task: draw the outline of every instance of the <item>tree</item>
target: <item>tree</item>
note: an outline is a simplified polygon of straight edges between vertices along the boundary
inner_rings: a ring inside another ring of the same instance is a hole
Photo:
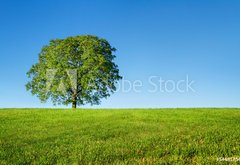
[[[72,103],[72,108],[76,108],[79,105],[90,103],[91,105],[100,103],[100,99],[107,97],[116,90],[116,82],[121,79],[119,72],[118,67],[114,62],[115,55],[112,53],[117,50],[111,46],[107,40],[95,36],[87,35],[82,36],[68,37],[69,38],[51,40],[47,46],[44,46],[39,54],[39,61],[34,65],[31,68],[27,73],[28,77],[31,79],[26,85],[26,89],[31,91],[32,94],[37,96],[42,102],[46,102],[50,98],[54,105],[59,104],[67,105]]]

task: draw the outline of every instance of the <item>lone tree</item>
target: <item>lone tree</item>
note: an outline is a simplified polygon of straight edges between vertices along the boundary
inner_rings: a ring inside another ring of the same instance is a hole
[[[50,97],[54,105],[59,104],[67,105],[72,103],[72,108],[76,108],[79,105],[90,103],[91,105],[100,103],[100,99],[107,97],[116,90],[116,83],[120,78],[118,67],[113,61],[116,56],[112,54],[117,50],[111,46],[107,40],[95,36],[87,35],[71,37],[64,39],[59,39],[51,40],[49,44],[43,47],[39,55],[39,61],[34,65],[31,68],[27,73],[28,77],[31,79],[26,85],[26,89],[31,91],[32,94],[37,96],[42,102],[46,102]]]

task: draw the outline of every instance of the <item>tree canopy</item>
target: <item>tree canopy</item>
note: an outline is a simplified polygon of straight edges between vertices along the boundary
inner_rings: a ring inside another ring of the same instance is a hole
[[[61,104],[65,105],[72,104],[73,109],[78,105],[83,105],[88,103],[92,104],[99,104],[101,99],[107,97],[116,90],[116,82],[121,79],[118,67],[114,62],[115,55],[113,53],[117,50],[111,46],[107,40],[91,35],[84,35],[82,36],[68,37],[64,39],[59,39],[51,40],[49,44],[43,47],[39,55],[39,59],[37,63],[31,67],[27,74],[30,80],[26,85],[26,89],[31,91],[32,94],[37,96],[42,102],[46,102],[50,98],[54,104]]]

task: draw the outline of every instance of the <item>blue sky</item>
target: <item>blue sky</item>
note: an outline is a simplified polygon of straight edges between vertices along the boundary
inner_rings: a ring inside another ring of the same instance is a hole
[[[43,45],[47,44],[50,39],[86,34],[92,34],[106,39],[119,50],[116,53],[117,57],[115,61],[119,66],[120,72],[125,79],[133,81],[138,79],[143,85],[138,92],[131,90],[127,93],[120,90],[107,99],[102,100],[102,104],[94,107],[99,108],[105,107],[109,108],[160,107],[240,107],[240,13],[240,0],[203,0],[199,1],[185,0],[180,1],[176,0],[163,1],[159,0],[101,1],[56,1],[52,0],[48,1],[17,1],[5,0],[0,2],[0,18],[1,22],[0,31],[0,74],[1,78],[0,85],[0,107],[53,107],[50,102],[43,104],[34,96],[27,92],[24,86],[28,80],[26,74],[31,65],[37,62],[39,52]],[[166,80],[177,82],[188,77],[193,83],[194,91],[182,92],[175,91],[171,92],[158,91],[154,93],[147,91],[153,87],[148,80],[150,76],[156,76]],[[91,107],[89,104],[83,107]]]

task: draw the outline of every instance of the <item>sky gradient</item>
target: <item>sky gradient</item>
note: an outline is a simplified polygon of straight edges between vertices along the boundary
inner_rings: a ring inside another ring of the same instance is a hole
[[[49,40],[71,36],[87,34],[97,35],[108,40],[117,49],[115,61],[118,65],[122,76],[126,79],[132,81],[137,80],[141,81],[143,85],[138,92],[132,90],[128,92],[118,91],[106,100],[102,99],[102,104],[93,108],[125,108],[188,107],[240,107],[240,6],[240,0],[205,0],[197,1],[187,0],[179,1],[175,0],[165,1],[151,0],[95,1],[45,1],[5,1],[0,2],[0,43],[1,47],[0,62],[0,108],[15,107],[54,107],[51,102],[41,103],[37,97],[26,91],[25,86],[28,80],[26,73],[38,59],[38,55],[43,45],[48,44]],[[148,92],[153,87],[147,80],[152,76],[156,76],[166,80],[177,82],[187,77],[194,82],[193,85],[194,91],[182,92],[175,91],[171,92]],[[91,107],[89,104],[83,107]]]

